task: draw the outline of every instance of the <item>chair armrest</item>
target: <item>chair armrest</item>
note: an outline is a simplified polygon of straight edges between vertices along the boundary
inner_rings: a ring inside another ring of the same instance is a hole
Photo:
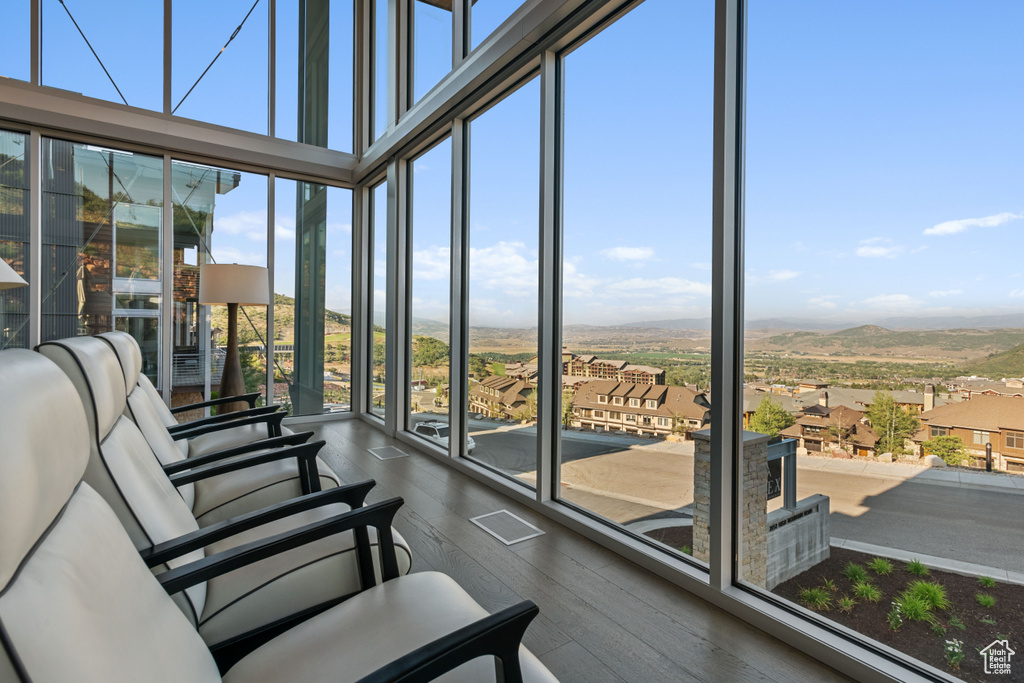
[[[228,422],[242,418],[267,414],[272,414],[278,411],[281,406],[273,405],[271,406],[266,406],[212,416],[168,427],[168,432],[174,435],[207,425]]]
[[[372,551],[369,542],[367,528],[373,526],[377,531],[383,581],[397,578],[399,573],[391,525],[395,515],[403,503],[401,497],[358,508],[311,523],[295,529],[235,547],[165,572],[156,577],[168,594],[173,594],[226,573],[344,531],[354,531],[362,591],[376,584]]]
[[[519,648],[524,634],[529,624],[539,612],[539,608],[531,601],[523,601],[437,639],[397,659],[374,672],[360,679],[357,683],[418,683],[431,681],[445,673],[475,658],[490,655],[499,659],[502,677],[495,677],[505,683],[522,683],[522,675],[519,657]]]
[[[299,513],[336,503],[343,503],[353,508],[362,507],[366,495],[376,485],[372,479],[299,497],[228,519],[140,551],[141,556],[148,566],[152,568],[213,543],[267,523]]]
[[[174,474],[228,458],[265,449],[299,445],[305,443],[315,432],[308,431],[282,436],[259,440],[240,446],[213,452],[185,459],[163,466],[164,472],[169,475]]]
[[[275,461],[293,458],[297,460],[299,474],[303,494],[309,494],[320,490],[318,468],[316,462],[317,453],[326,444],[325,440],[312,443],[270,450],[195,467],[170,476],[171,483],[176,487],[212,477]]]
[[[282,412],[262,412],[251,416],[231,419],[228,415],[238,415],[232,414],[207,418],[213,422],[200,426],[188,425],[188,429],[169,431],[174,440],[189,439],[208,433],[220,431],[253,424],[267,424],[268,437],[272,438],[282,435],[281,425],[286,413]],[[255,411],[266,411],[266,408],[259,408]]]
[[[261,396],[261,392],[253,392],[242,395],[225,397],[184,405],[169,409],[171,413],[175,414],[192,410],[221,405],[235,402],[244,401],[248,403],[251,408],[255,408],[256,400]]]

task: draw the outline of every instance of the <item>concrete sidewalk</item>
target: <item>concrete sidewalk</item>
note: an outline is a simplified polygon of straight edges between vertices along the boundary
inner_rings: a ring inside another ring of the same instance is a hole
[[[895,480],[960,488],[981,489],[1024,495],[1024,476],[1005,473],[969,472],[951,468],[922,466],[896,463],[887,463],[808,456],[798,456],[798,469],[824,471],[883,479]]]

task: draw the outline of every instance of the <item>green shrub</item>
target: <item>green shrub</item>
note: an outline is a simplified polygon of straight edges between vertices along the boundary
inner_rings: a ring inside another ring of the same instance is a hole
[[[907,593],[928,603],[932,609],[947,610],[950,606],[944,586],[934,582],[919,580],[911,583],[907,589]]]
[[[948,465],[954,466],[963,464],[968,458],[965,446],[961,438],[957,436],[944,435],[946,436],[938,436],[932,439],[924,441],[922,445],[925,453],[939,456]]]
[[[957,670],[965,657],[963,650],[963,642],[956,639],[946,641],[944,652],[945,657],[950,667]]]
[[[937,622],[932,624],[932,630],[935,635],[941,638],[945,636],[947,632],[947,628],[940,623]]]
[[[918,560],[914,559],[907,564],[907,571],[916,576],[930,576],[930,571],[923,563]]]
[[[891,608],[886,617],[887,622],[891,630],[898,631],[904,622],[901,609],[897,602],[893,602]]]
[[[868,563],[869,568],[879,575],[887,575],[893,572],[893,565],[888,559],[877,557]]]
[[[822,578],[823,582],[823,588],[830,592],[837,592],[838,589],[836,588],[834,580],[828,578],[823,576]]]
[[[848,596],[842,596],[838,601],[838,609],[843,612],[850,612],[856,604],[856,602],[852,597]]]
[[[988,594],[978,593],[980,594],[976,594],[976,600],[981,607],[986,608],[993,608],[996,602],[996,598]]]
[[[935,618],[931,610],[931,604],[927,601],[914,595],[908,590],[903,593],[897,598],[896,603],[904,617],[912,621],[923,621],[934,624]]]
[[[950,614],[948,620],[950,626],[958,629],[959,630],[965,630],[966,626],[958,616],[954,614]]]
[[[978,582],[982,587],[989,588],[993,588],[998,584],[993,578],[986,576],[982,576],[978,578]]]
[[[849,561],[842,572],[854,584],[866,581],[868,575],[865,569],[860,565]]]
[[[866,581],[862,581],[855,584],[853,588],[853,591],[856,597],[876,603],[880,600],[882,596],[881,592],[878,588]]]
[[[688,555],[692,555],[691,548],[687,545],[683,545],[681,549],[681,553]]]
[[[830,606],[830,597],[828,592],[820,588],[801,589],[800,598],[809,608],[827,612]]]

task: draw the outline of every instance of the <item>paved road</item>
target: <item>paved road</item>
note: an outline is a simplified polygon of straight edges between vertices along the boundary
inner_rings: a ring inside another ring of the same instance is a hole
[[[820,493],[830,496],[832,536],[1024,573],[1024,495],[977,489],[948,487],[936,484],[806,468],[798,469],[798,498]],[[473,458],[512,474],[531,472],[535,469],[536,436],[533,430],[496,431],[493,427],[472,426],[471,432],[478,446]],[[562,441],[563,463],[629,450],[621,443],[610,444],[594,437],[584,438],[575,435]],[[692,456],[679,454],[680,482],[692,500]],[[642,450],[635,457],[643,457]]]

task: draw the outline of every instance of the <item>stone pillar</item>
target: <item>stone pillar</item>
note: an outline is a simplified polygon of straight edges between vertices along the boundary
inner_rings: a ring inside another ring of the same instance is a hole
[[[742,500],[739,513],[741,517],[740,564],[738,578],[764,588],[767,580],[767,491],[768,479],[767,454],[768,436],[752,432],[743,432]],[[693,433],[695,445],[694,458],[694,491],[692,552],[694,558],[708,563],[710,533],[709,524],[711,471],[710,429]]]

